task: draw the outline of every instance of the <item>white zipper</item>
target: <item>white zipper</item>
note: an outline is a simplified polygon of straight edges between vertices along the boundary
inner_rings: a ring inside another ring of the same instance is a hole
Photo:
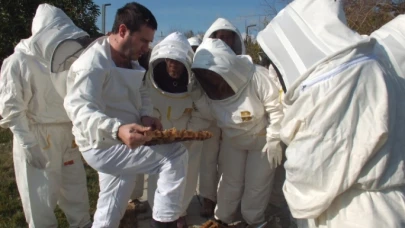
[[[308,80],[304,81],[301,86],[301,91],[303,91],[308,88],[322,81],[328,80],[328,79],[332,78],[338,74],[352,66],[356,65],[363,62],[369,61],[375,59],[375,57],[373,56],[362,56],[364,57],[357,58],[345,63],[346,64],[341,65],[338,67],[326,73],[315,78],[316,79]]]

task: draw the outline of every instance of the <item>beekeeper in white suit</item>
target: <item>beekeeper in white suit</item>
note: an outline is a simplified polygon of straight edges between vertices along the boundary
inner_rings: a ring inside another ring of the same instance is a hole
[[[213,217],[215,207],[217,200],[217,192],[219,176],[220,176],[217,169],[220,143],[221,132],[215,122],[212,122],[208,129],[214,134],[212,138],[204,142],[199,179],[199,190],[198,188],[199,195],[203,197],[203,207],[201,208],[200,215],[204,217]],[[236,27],[226,19],[222,18],[217,18],[204,34],[203,40],[210,38],[217,38],[223,41],[238,55],[245,54],[245,47],[242,36]]]
[[[20,195],[26,220],[30,228],[57,227],[58,223],[54,214],[54,210],[57,204],[64,212],[71,227],[91,227],[86,180],[86,176],[80,154],[71,131],[72,125],[63,107],[63,101],[54,88],[50,78],[50,61],[56,46],[64,40],[88,37],[87,33],[75,26],[71,20],[62,10],[47,4],[41,4],[37,9],[32,25],[32,37],[20,41],[12,55],[4,60],[1,70],[0,87],[0,114],[3,118],[0,122],[1,127],[10,128],[14,135],[13,142],[13,158],[17,185]]]
[[[327,0],[296,0],[290,4],[275,17],[265,29],[258,34],[258,42],[286,80],[287,92],[284,101],[287,107],[282,125],[281,138],[287,144],[286,179],[283,190],[293,216],[299,220],[299,227],[317,227],[340,228],[365,227],[372,228],[405,226],[405,152],[405,141],[401,138],[405,128],[405,83],[390,65],[392,61],[386,57],[377,55],[375,50],[376,40],[358,34],[347,27],[341,1]]]
[[[149,69],[146,75],[145,83],[149,89],[154,110],[153,116],[160,119],[164,129],[175,128],[179,130],[186,129],[197,131],[208,127],[209,122],[201,118],[195,109],[191,98],[187,90],[192,77],[191,65],[194,53],[186,37],[181,32],[174,32],[164,39],[152,49]],[[177,228],[187,227],[186,218],[186,211],[196,191],[202,147],[202,141],[191,141],[183,143],[189,151],[189,156],[186,185],[186,189],[184,193],[182,214],[181,218],[177,221]],[[157,181],[157,175],[150,175],[148,179],[148,203],[153,206],[154,197]]]
[[[199,37],[196,36],[188,38],[188,41],[191,46],[193,51],[195,52],[198,47],[201,43],[201,39]]]
[[[152,138],[144,135],[146,131],[162,128],[160,121],[153,117],[153,108],[147,87],[142,86],[142,80],[146,71],[135,61],[149,50],[149,45],[152,41],[157,27],[156,19],[147,8],[136,2],[132,2],[117,10],[117,15],[110,35],[98,39],[90,45],[72,65],[69,72],[67,82],[67,95],[64,101],[64,106],[73,123],[73,133],[83,157],[91,167],[98,171],[99,175],[100,192],[96,211],[94,217],[93,228],[117,228],[127,206],[128,200],[134,187],[137,174],[159,174],[158,183],[154,201],[152,227],[176,227],[176,221],[182,213],[182,201],[185,185],[188,156],[186,148],[180,143],[155,146],[142,146]]]
[[[236,55],[244,55],[246,52],[244,43],[243,38],[240,32],[231,22],[224,18],[218,18],[218,19],[213,22],[213,23],[204,34],[203,41],[207,39],[208,38],[215,38],[220,39],[226,43],[234,51]]]
[[[282,156],[279,135],[279,125],[283,115],[277,87],[269,77],[269,72],[266,68],[253,64],[249,56],[236,56],[229,46],[219,39],[205,39],[197,50],[192,67],[194,73],[205,94],[200,93],[196,85],[192,91],[192,95],[196,102],[197,109],[203,109],[208,111],[201,113],[209,118],[209,113],[213,113],[211,118],[216,120],[223,133],[219,158],[219,168],[222,175],[219,185],[218,196],[218,202],[215,212],[215,218],[223,223],[230,224],[236,222],[236,215],[240,205],[243,218],[248,224],[254,227],[265,222],[265,211],[269,199],[275,168],[281,161]]]
[[[405,29],[404,25],[405,21],[405,15],[400,15],[377,30],[371,34],[371,37],[375,38],[378,43],[376,52],[377,52],[379,56],[382,55],[381,58],[383,58],[385,53],[385,58],[389,58],[391,64],[394,68],[400,77],[405,78]]]
[[[135,187],[131,194],[130,199],[128,203],[128,208],[132,208],[135,213],[146,213],[148,209],[147,203],[142,198],[144,191],[145,175],[143,174],[138,174],[136,178],[135,185]],[[147,72],[148,69],[149,61],[152,48],[150,47],[148,51],[141,56],[138,60],[139,65],[143,67]]]

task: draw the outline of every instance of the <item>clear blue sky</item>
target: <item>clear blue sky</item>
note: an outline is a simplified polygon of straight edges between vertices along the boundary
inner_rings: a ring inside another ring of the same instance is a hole
[[[264,20],[267,13],[264,6],[264,0],[205,0],[201,1],[189,0],[138,0],[138,2],[144,5],[152,11],[156,18],[158,23],[158,29],[155,36],[157,40],[162,33],[165,36],[172,31],[178,30],[183,31],[192,30],[195,32],[205,32],[209,27],[219,16],[230,20],[243,34],[245,30],[245,25],[255,24],[259,25],[254,28],[249,28],[249,34],[256,34],[264,26],[259,22]],[[110,31],[112,26],[117,9],[125,5],[129,1],[117,0],[94,0],[95,4],[100,5],[100,11],[102,4],[110,3],[106,10],[106,31]],[[97,24],[101,32],[101,15],[98,19]],[[278,8],[282,8],[284,4],[277,3]]]

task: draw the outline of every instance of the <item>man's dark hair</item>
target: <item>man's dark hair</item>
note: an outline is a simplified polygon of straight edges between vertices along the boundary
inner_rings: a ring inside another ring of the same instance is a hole
[[[139,31],[142,25],[145,25],[152,29],[157,30],[157,22],[154,16],[151,11],[144,6],[136,2],[132,2],[125,5],[125,6],[117,10],[114,23],[112,30],[112,34],[117,34],[119,29],[119,25],[123,24],[129,29],[131,33],[134,32]]]

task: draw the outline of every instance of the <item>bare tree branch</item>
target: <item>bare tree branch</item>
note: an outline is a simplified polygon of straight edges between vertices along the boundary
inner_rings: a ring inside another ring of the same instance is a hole
[[[391,1],[393,0],[344,0],[344,7],[346,14],[347,21],[350,28],[362,34],[369,34],[391,20],[396,16],[405,12],[405,1],[403,0]]]
[[[343,1],[347,22],[349,27],[354,30],[362,34],[369,34],[391,20],[397,15],[405,13],[405,0],[340,0]],[[282,7],[293,0],[261,0],[261,5],[266,15],[268,15],[264,24],[273,18],[279,11]]]
[[[281,8],[291,2],[293,1],[291,0],[262,0],[260,5],[261,5],[264,10],[264,12],[270,19],[277,15]]]

